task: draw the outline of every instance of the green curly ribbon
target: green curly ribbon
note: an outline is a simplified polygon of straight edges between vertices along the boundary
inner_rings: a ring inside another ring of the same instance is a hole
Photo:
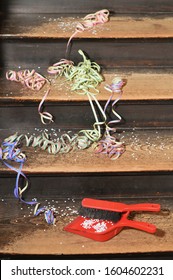
[[[97,86],[104,80],[100,73],[101,69],[99,65],[95,62],[90,61],[85,55],[82,50],[78,51],[84,60],[76,65],[76,66],[72,63],[70,63],[70,67],[65,63],[60,62],[55,64],[54,63],[54,68],[48,67],[48,72],[52,74],[56,74],[61,76],[64,75],[67,80],[71,82],[71,90],[75,92],[80,95],[86,95],[88,98],[95,120],[95,122],[93,125],[93,130],[82,130],[78,133],[81,135],[82,133],[90,141],[94,142],[98,141],[101,137],[101,128],[106,122],[106,115],[100,104],[95,96],[99,92]],[[99,121],[99,119],[95,107],[96,106],[102,116],[103,120]],[[57,69],[55,69],[55,66],[57,66]]]
[[[60,138],[55,142],[51,139],[49,134],[45,133],[43,133],[37,136],[32,136],[34,135],[28,136],[23,134],[19,135],[20,134],[16,133],[5,139],[4,141],[8,141],[9,143],[13,143],[14,141],[19,144],[23,144],[28,147],[31,146],[35,148],[39,148],[42,150],[46,150],[51,154],[63,153],[67,153],[71,151],[72,150],[80,150],[88,148],[91,144],[93,140],[86,136],[88,135],[80,131],[79,133],[72,136],[70,136],[66,133],[62,134]]]

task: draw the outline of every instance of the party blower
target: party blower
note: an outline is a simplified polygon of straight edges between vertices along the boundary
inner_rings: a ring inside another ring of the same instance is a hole
[[[144,231],[150,233],[156,233],[156,226],[145,222],[130,220],[128,219],[130,212],[139,211],[146,211],[159,212],[161,208],[159,204],[141,203],[143,204],[132,204],[130,205],[122,203],[86,198],[82,199],[82,206],[79,211],[81,216],[78,217],[72,222],[64,228],[64,230],[84,236],[92,239],[98,241],[106,241],[112,238],[118,234],[124,227],[128,227],[133,228]]]

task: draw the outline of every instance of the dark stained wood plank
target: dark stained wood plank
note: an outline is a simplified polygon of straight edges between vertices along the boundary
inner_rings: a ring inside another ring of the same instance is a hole
[[[173,4],[171,0],[154,0],[150,1],[144,0],[140,0],[140,2],[137,0],[131,0],[130,2],[127,0],[110,0],[106,2],[102,0],[98,1],[88,0],[89,1],[73,0],[70,1],[66,0],[52,0],[48,1],[44,0],[36,0],[38,1],[30,0],[29,2],[26,0],[15,0],[11,1],[5,0],[1,0],[1,6],[5,11],[6,6],[10,12],[25,13],[56,13],[54,12],[63,13],[92,13],[98,10],[107,8],[114,13],[155,13],[153,12],[169,13],[173,12]]]
[[[153,39],[96,39],[74,39],[71,50],[70,59],[77,63],[81,61],[81,57],[78,53],[78,50],[81,49],[88,54],[91,60],[96,62],[100,65],[107,69],[112,68],[146,68],[151,69],[159,67],[167,67],[172,68],[173,62],[173,55],[172,51],[173,39],[169,38]],[[8,68],[32,68],[43,67],[45,68],[65,57],[65,52],[67,40],[53,39],[35,39],[31,40],[22,38],[20,39],[7,39],[1,41],[1,49],[2,55],[0,61],[0,66]]]
[[[126,151],[119,159],[114,161],[109,159],[107,156],[94,153],[93,147],[82,151],[75,151],[65,154],[50,155],[45,151],[40,151],[39,149],[27,148],[23,147],[23,148],[27,155],[27,160],[23,170],[28,174],[43,174],[47,173],[51,174],[82,173],[98,173],[135,172],[154,172],[158,171],[171,172],[173,171],[173,150],[172,143],[173,131],[164,129],[162,130],[135,130],[135,129],[129,132],[126,131],[120,135],[116,134],[118,138],[126,144]],[[1,172],[6,173],[10,172],[8,168],[1,164]]]
[[[126,101],[148,101],[156,101],[163,100],[167,101],[172,100],[173,77],[173,73],[169,72],[165,74],[165,71],[159,72],[146,72],[142,73],[138,72],[118,71],[116,69],[108,72],[103,72],[104,80],[98,88],[99,92],[97,95],[97,99],[101,101],[105,101],[108,99],[109,93],[104,87],[108,84],[111,84],[114,77],[117,76],[123,77],[127,79],[127,84],[124,88],[123,92],[124,92],[121,100]],[[0,79],[0,104],[8,102],[22,102],[27,101],[36,102],[41,101],[45,91],[45,88],[38,92],[29,90],[24,87],[20,84],[13,82],[7,81],[5,78],[5,72],[4,77]],[[35,69],[40,73],[44,73],[46,77],[48,77],[51,82],[51,89],[50,93],[46,99],[47,102],[69,102],[73,101],[77,102],[88,101],[87,96],[78,94],[70,90],[70,83],[66,82],[66,80],[62,78],[58,78],[56,79],[46,74],[46,70],[42,69]]]
[[[143,103],[136,101],[125,103],[121,100],[116,107],[116,111],[122,118],[121,123],[117,123],[117,128],[121,129],[126,128],[138,128],[151,127],[149,128],[158,127],[164,127],[171,128],[173,125],[172,110],[173,106],[172,101],[168,102],[161,101],[157,102],[150,102],[146,101]],[[65,130],[71,130],[92,129],[95,120],[89,102],[76,102],[52,103],[44,102],[44,110],[52,114],[54,118],[54,123],[50,126],[46,127],[50,130],[51,128]],[[19,131],[27,127],[30,131],[40,127],[40,128],[44,129],[45,125],[41,123],[40,117],[38,113],[38,107],[39,103],[34,102],[28,103],[20,102],[13,104],[7,103],[0,106],[0,121],[2,130],[7,128]],[[108,109],[107,120],[112,120],[116,118],[111,111],[109,115],[109,107]],[[106,103],[101,103],[102,109]]]
[[[25,14],[10,15],[7,20],[3,22],[3,27],[0,32],[0,37],[7,38],[56,38],[63,38],[68,39],[74,32],[76,27],[79,22],[83,22],[79,16],[63,17],[61,15],[51,14],[42,14],[44,15],[31,14],[27,15]],[[143,17],[115,16],[110,18],[109,22],[94,27],[87,31],[76,34],[75,38],[109,38],[113,39],[122,38],[173,38],[172,24],[173,25],[173,17]]]
[[[160,203],[162,207],[168,209],[170,213],[166,212],[154,213],[136,213],[134,219],[155,224],[158,230],[154,235],[132,229],[125,229],[118,235],[106,242],[98,242],[67,232],[63,230],[64,226],[76,217],[73,210],[78,209],[79,201],[69,199],[65,202],[57,200],[55,196],[55,200],[51,201],[48,199],[46,203],[54,203],[55,207],[58,205],[61,213],[57,218],[56,226],[48,226],[44,221],[43,216],[37,217],[32,217],[32,209],[21,205],[17,206],[15,203],[11,203],[7,200],[5,201],[6,205],[4,207],[4,201],[0,203],[1,220],[0,223],[0,232],[1,240],[0,253],[7,254],[14,254],[57,255],[74,255],[79,254],[83,255],[88,254],[115,254],[119,253],[123,254],[130,253],[140,253],[149,252],[147,253],[173,251],[173,228],[172,224],[173,220],[172,205],[172,199],[165,200],[165,199],[146,200],[136,199],[123,201],[127,203],[151,202]]]
[[[55,198],[53,197],[61,198],[74,197],[72,198],[97,197],[116,197],[117,200],[121,200],[121,197],[127,198],[132,197],[142,197],[143,199],[150,198],[157,196],[158,199],[162,197],[168,197],[172,196],[172,187],[173,173],[160,171],[157,172],[133,172],[95,173],[67,173],[63,174],[59,173],[50,174],[46,173],[47,174],[39,173],[41,174],[30,173],[28,177],[29,178],[30,186],[28,190],[24,192],[23,196],[26,201],[31,201],[35,196],[39,201],[48,196],[50,200]],[[1,169],[1,182],[0,195],[1,199],[8,198],[16,199],[14,197],[13,191],[15,184],[16,174],[9,171],[3,174]]]

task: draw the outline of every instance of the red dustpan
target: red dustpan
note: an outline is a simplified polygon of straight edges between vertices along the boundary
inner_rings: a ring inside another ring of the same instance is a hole
[[[78,217],[68,225],[64,228],[64,230],[89,238],[93,239],[94,240],[102,242],[110,239],[117,235],[124,227],[129,227],[144,231],[150,233],[155,233],[156,231],[156,227],[155,225],[144,222],[143,222],[128,220],[128,217],[131,211],[127,211],[121,215],[121,217],[119,221],[114,223],[114,222],[104,220],[100,220],[85,218],[81,216]]]

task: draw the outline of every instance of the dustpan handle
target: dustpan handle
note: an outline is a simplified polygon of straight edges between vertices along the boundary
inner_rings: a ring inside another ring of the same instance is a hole
[[[149,223],[136,221],[128,220],[127,219],[123,221],[123,219],[121,221],[120,220],[121,226],[126,227],[124,226],[133,228],[137,229],[150,233],[155,233],[156,231],[156,226],[152,224]]]

